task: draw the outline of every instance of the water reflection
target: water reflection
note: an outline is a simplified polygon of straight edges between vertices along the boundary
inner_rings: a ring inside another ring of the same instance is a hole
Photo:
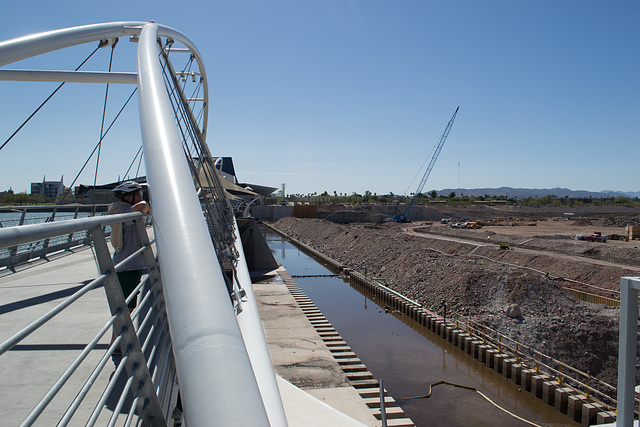
[[[382,377],[386,388],[406,413],[418,426],[526,426],[531,425],[505,413],[473,391],[447,385],[435,386],[429,399],[406,399],[402,398],[428,394],[430,384],[443,380],[448,382],[474,387],[503,408],[539,425],[554,426],[575,426],[579,425],[518,386],[406,316],[396,312],[386,313],[373,296],[344,280],[336,277],[297,277],[296,281],[377,379]],[[263,230],[273,254],[291,275],[301,276],[324,275],[334,272],[274,233]]]

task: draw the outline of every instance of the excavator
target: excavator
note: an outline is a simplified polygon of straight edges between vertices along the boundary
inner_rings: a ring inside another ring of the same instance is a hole
[[[409,216],[416,203],[417,199],[421,193],[440,153],[445,142],[452,127],[459,109],[459,105],[448,123],[438,143],[434,153],[413,197],[405,213],[404,214],[398,213],[390,219],[394,222],[410,222]]]

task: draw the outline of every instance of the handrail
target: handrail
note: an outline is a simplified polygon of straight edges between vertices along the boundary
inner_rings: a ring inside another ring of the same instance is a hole
[[[111,215],[48,223],[23,225],[18,227],[10,227],[0,229],[0,249],[6,248],[36,241],[48,239],[62,235],[83,231],[97,227],[103,227],[119,223],[130,220],[138,219],[147,215],[140,213],[129,213],[125,214]]]

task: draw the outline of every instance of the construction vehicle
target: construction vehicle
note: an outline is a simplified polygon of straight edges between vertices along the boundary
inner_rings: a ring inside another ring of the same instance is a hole
[[[482,228],[482,225],[475,221],[469,221],[471,222],[467,222],[464,224],[464,228],[471,229],[478,229]]]
[[[409,216],[418,198],[422,191],[439,155],[451,129],[459,109],[459,105],[448,123],[436,147],[435,151],[415,193],[404,215],[400,213],[396,207],[397,214],[392,217],[392,221],[397,222],[409,222]]]
[[[601,232],[594,232],[593,234],[585,236],[585,240],[594,242],[598,242],[605,243],[608,239],[604,236],[602,236]]]

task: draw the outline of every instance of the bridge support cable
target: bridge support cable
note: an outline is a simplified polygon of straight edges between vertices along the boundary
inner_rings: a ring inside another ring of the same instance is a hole
[[[138,167],[136,171],[136,177],[138,177],[139,167],[140,169],[140,164],[143,158],[142,145],[141,145],[129,166],[125,172],[122,176],[122,179],[125,180],[128,178],[128,175],[136,161],[137,159],[138,161]]]
[[[104,133],[104,128],[106,113],[109,90],[109,82],[106,85],[101,122],[100,136],[98,144],[98,149],[96,161],[96,165],[94,177],[94,181],[93,185],[96,186],[99,166],[102,142],[105,136]],[[113,43],[111,45],[111,49],[109,63],[108,72],[111,72],[113,60],[113,54],[119,38],[115,38]]]
[[[9,142],[38,112],[61,88],[66,82],[62,82],[33,112],[9,137],[0,147],[1,151]],[[98,47],[73,71],[78,71],[102,46],[101,42]]]
[[[157,55],[158,25],[146,23],[140,34],[138,53],[140,108],[141,127],[147,175],[154,206],[154,227],[162,269],[168,316],[180,386],[186,425],[209,425],[213,420],[220,425],[269,425],[268,419],[241,332],[230,304],[225,282],[220,267],[210,261],[217,258],[193,183],[191,171],[184,157],[180,136],[176,127]],[[179,40],[184,44],[191,44],[183,35]]]
[[[233,232],[235,225],[233,221],[233,213],[218,174],[213,165],[213,159],[203,139],[182,88],[174,70],[165,47],[162,51],[164,76],[177,123],[182,135],[183,148],[192,172],[192,176],[195,183],[207,222],[209,230],[222,270],[231,272],[231,277],[226,277],[228,289],[232,290],[238,257],[235,236]]]
[[[137,86],[129,96],[104,133],[104,134],[94,148],[81,168],[68,188],[59,204],[61,204],[66,198],[80,176],[95,153],[99,148],[103,139],[104,139],[120,116],[123,111],[133,97],[137,90]]]

